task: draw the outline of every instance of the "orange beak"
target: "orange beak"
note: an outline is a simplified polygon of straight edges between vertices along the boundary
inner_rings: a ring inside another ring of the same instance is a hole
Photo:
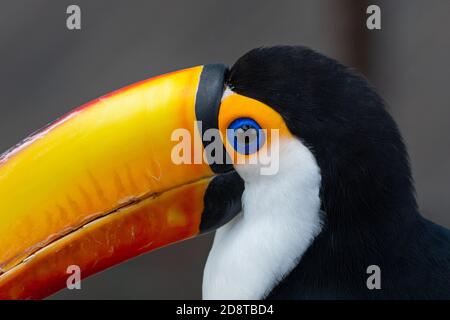
[[[16,148],[0,157],[0,299],[36,299],[43,298],[65,287],[71,265],[78,267],[83,278],[137,255],[171,243],[192,237],[199,233],[204,207],[204,199],[208,186],[215,174],[208,164],[175,164],[172,158],[173,147],[177,142],[171,138],[175,129],[186,129],[193,138],[201,138],[195,125],[200,94],[205,104],[205,94],[212,110],[218,106],[223,88],[224,70],[220,69],[213,76],[214,84],[202,80],[206,66],[199,66],[143,81],[95,100],[77,109],[26,140]]]

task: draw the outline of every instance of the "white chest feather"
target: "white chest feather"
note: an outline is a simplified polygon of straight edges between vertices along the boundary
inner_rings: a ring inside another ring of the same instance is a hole
[[[203,299],[262,299],[296,266],[304,253],[321,229],[319,192],[320,186],[320,171],[312,153],[298,140],[294,139],[280,143],[280,163],[278,173],[270,176],[256,175],[249,171],[244,165],[235,168],[245,181],[245,190],[242,198],[243,210],[236,218],[218,230],[204,271]]]

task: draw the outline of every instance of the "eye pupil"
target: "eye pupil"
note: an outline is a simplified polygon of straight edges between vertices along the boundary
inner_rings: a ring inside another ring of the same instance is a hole
[[[228,137],[230,141],[233,141],[233,145],[234,149],[241,153],[246,154],[250,154],[256,152],[263,144],[265,140],[265,137],[261,130],[261,128],[257,122],[252,119],[248,118],[239,118],[231,123],[229,127],[229,132]]]
[[[257,139],[258,133],[257,129],[253,128],[251,128],[247,126],[247,128],[242,127],[237,129],[235,132],[236,132],[236,137],[241,144],[249,144],[253,142]]]

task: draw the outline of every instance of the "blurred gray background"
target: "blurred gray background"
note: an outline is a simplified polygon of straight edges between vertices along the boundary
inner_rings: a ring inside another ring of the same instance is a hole
[[[408,146],[421,210],[431,220],[450,227],[450,40],[450,0],[387,1],[343,0],[278,1],[150,0],[76,0],[9,0],[0,4],[0,150],[5,150],[32,132],[73,108],[101,95],[136,81],[181,68],[207,63],[222,62],[230,65],[248,50],[262,45],[293,44],[307,45],[361,71],[373,84],[388,103],[390,111],[398,123]],[[201,297],[201,280],[204,263],[211,244],[211,236],[203,236],[134,259],[83,281],[82,290],[62,291],[52,297],[58,299],[122,298],[127,299],[195,299]],[[82,30],[69,32],[66,27],[66,7],[71,4],[80,5],[82,13]],[[382,30],[368,31],[365,25],[368,4],[379,4],[382,14]]]

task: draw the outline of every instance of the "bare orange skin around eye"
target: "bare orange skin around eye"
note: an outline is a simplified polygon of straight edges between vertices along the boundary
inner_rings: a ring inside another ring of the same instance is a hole
[[[257,153],[248,155],[238,154],[230,143],[227,138],[226,130],[233,121],[240,118],[250,118],[256,121],[264,131],[266,129],[266,136],[265,145],[260,147],[267,147],[273,142],[272,140],[275,135],[270,134],[272,130],[278,130],[280,140],[292,138],[292,134],[290,132],[281,116],[273,109],[267,105],[259,101],[236,93],[232,93],[224,98],[221,103],[218,122],[219,122],[219,129],[224,140],[227,152],[234,155],[233,160],[234,163],[247,160],[252,157],[256,156]]]

